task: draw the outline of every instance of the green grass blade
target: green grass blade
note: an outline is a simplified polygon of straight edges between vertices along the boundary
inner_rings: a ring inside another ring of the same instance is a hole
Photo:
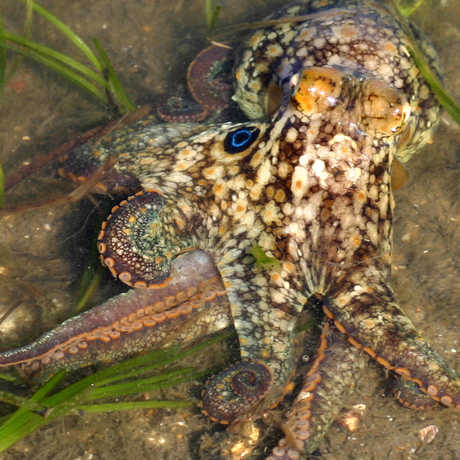
[[[445,90],[442,83],[433,72],[421,53],[415,48],[409,48],[409,51],[421,73],[437,98],[439,102],[459,125],[460,123],[460,108]]]
[[[46,418],[23,407],[21,407],[0,426],[0,452],[4,451],[16,442],[23,438],[51,420],[53,418]],[[41,402],[46,395],[53,390],[58,383],[62,380],[66,373],[63,370],[53,377],[44,385],[28,400],[30,404]]]
[[[101,63],[103,63],[104,67],[108,74],[108,79],[112,92],[116,98],[118,102],[123,113],[132,112],[136,110],[136,106],[132,102],[127,95],[106,53],[102,47],[97,39],[93,39],[94,45],[99,54]]]
[[[98,73],[93,70],[70,57],[53,49],[22,37],[5,31],[4,34],[5,39],[14,43],[25,47],[34,51],[38,54],[48,58],[53,59],[60,63],[78,71],[86,77],[91,80],[102,86],[107,86],[106,80]]]
[[[34,393],[30,399],[30,401],[34,401],[39,402],[45,398],[59,383],[66,375],[66,371],[60,371],[51,378],[41,387]]]
[[[92,388],[86,394],[82,395],[82,399],[86,401],[123,396],[159,389],[166,388],[200,378],[204,372],[199,372],[192,368],[187,369],[180,369],[164,373],[151,377],[123,383],[107,386]]]
[[[108,104],[108,100],[105,93],[100,89],[87,80],[79,74],[69,69],[65,66],[54,60],[40,54],[31,49],[23,49],[7,45],[7,48],[15,52],[32,59],[52,69],[68,80],[85,90],[105,104]]]
[[[39,403],[23,397],[19,396],[15,394],[4,391],[0,391],[0,401],[4,403],[12,405],[17,407],[21,407],[29,410],[38,411],[47,409]]]
[[[57,28],[71,41],[75,44],[94,66],[98,71],[102,72],[103,70],[101,63],[88,45],[75,33],[65,24],[39,4],[31,0],[33,10],[42,16]],[[29,0],[20,0],[26,2]]]
[[[397,7],[399,11],[403,16],[407,17],[414,13],[424,2],[424,0],[397,0]]]
[[[208,28],[208,30],[212,31],[215,28],[218,17],[222,7],[218,5],[214,7],[213,2],[214,4],[213,0],[205,0],[205,13],[206,21]]]
[[[15,414],[6,421],[0,428],[0,452],[4,451],[12,445],[25,437],[46,423],[47,423],[43,417],[35,413],[28,411],[22,412],[18,415]]]
[[[166,352],[160,350],[133,358],[100,370],[78,381],[46,399],[43,403],[47,407],[53,407],[69,401],[78,394],[82,392],[92,385],[100,384],[103,381],[107,382],[107,377],[112,377],[117,380],[120,380],[126,378],[125,369],[131,370],[133,366],[140,365],[144,362],[150,362],[158,356],[162,356],[166,355]],[[174,357],[170,357],[171,362],[174,361]]]
[[[400,1],[393,0],[393,4],[395,13],[399,18],[406,33],[410,39],[410,46],[408,46],[409,51],[417,66],[417,67],[435,95],[438,101],[459,125],[460,123],[460,108],[450,96],[444,88],[443,84],[432,70],[423,53],[417,45],[417,41],[401,8]]]
[[[86,308],[88,302],[98,287],[102,278],[102,266],[96,269],[95,271],[90,268],[85,271],[82,282],[83,289],[78,301],[77,305],[75,308],[75,313],[79,313]]]
[[[29,399],[22,401],[23,406],[11,415],[0,427],[0,452],[5,450],[13,444],[39,428],[61,416],[80,410],[88,412],[103,412],[144,408],[173,408],[188,407],[194,404],[188,401],[151,401],[93,404],[83,404],[96,398],[117,397],[124,394],[139,393],[157,387],[163,387],[171,386],[201,378],[216,370],[210,368],[200,372],[189,368],[175,370],[129,383],[125,382],[119,384],[100,387],[101,383],[116,380],[126,379],[132,372],[138,375],[164,363],[174,362],[182,358],[199,352],[215,343],[223,341],[236,334],[232,331],[225,331],[195,346],[188,348],[171,347],[167,350],[155,350],[147,354],[130,359],[99,371],[77,382],[50,396],[48,395],[66,374],[63,370],[52,378]],[[28,409],[46,407],[46,417]]]
[[[189,401],[161,401],[152,400],[148,401],[138,401],[130,402],[112,403],[89,405],[78,405],[73,408],[76,410],[80,410],[91,413],[99,413],[117,411],[140,409],[153,409],[163,408],[172,409],[192,407],[193,403]]]
[[[0,380],[2,380],[10,382],[18,382],[19,384],[19,379],[11,374],[5,373],[0,373]],[[0,167],[1,169],[1,164]]]

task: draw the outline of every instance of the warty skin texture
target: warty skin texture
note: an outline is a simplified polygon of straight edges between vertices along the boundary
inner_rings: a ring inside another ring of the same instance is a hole
[[[286,438],[272,454],[273,458],[293,458],[312,449],[329,424],[318,413],[332,414],[326,392],[335,367],[342,358],[344,376],[358,366],[357,351],[344,348],[351,344],[446,406],[460,406],[459,378],[420,336],[396,302],[389,284],[391,252],[393,199],[391,189],[391,167],[395,154],[404,160],[429,140],[439,109],[410,58],[404,33],[389,13],[372,2],[317,1],[296,3],[278,12],[275,17],[312,14],[305,22],[280,24],[255,33],[241,53],[235,73],[237,87],[235,97],[250,118],[265,114],[271,84],[283,89],[279,109],[266,121],[218,125],[152,125],[148,119],[74,151],[67,168],[77,164],[82,172],[103,161],[109,154],[117,156],[116,177],[135,177],[146,192],[115,209],[99,237],[103,262],[122,280],[135,287],[154,286],[160,281],[166,285],[175,256],[196,247],[210,255],[221,277],[230,303],[230,314],[239,338],[242,362],[214,377],[208,384],[204,408],[213,419],[227,424],[262,411],[278,401],[293,369],[291,347],[296,321],[311,295],[320,299],[327,321],[318,357],[287,422]],[[129,205],[134,226],[146,212],[152,217],[143,230],[135,231],[118,214]],[[257,266],[250,252],[255,245],[280,262],[271,266]],[[145,238],[160,238],[165,252],[144,255]],[[26,354],[22,361],[39,368],[47,363]],[[3,365],[15,364],[11,354],[1,355]],[[132,333],[122,330],[117,340],[109,335],[107,345]],[[413,406],[419,395],[413,392],[404,397]],[[148,210],[148,197],[159,206]],[[60,354],[55,362],[66,362]]]

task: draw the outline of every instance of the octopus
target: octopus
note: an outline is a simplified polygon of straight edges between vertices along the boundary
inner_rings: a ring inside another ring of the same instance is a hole
[[[102,262],[114,276],[133,289],[67,321],[26,347],[0,353],[0,367],[14,366],[27,375],[47,376],[59,370],[118,360],[147,349],[193,339],[233,325],[237,333],[241,360],[213,376],[203,390],[203,412],[217,423],[234,426],[239,421],[256,418],[280,402],[293,386],[295,329],[305,308],[322,315],[319,350],[282,424],[284,435],[267,459],[302,459],[316,449],[338,411],[342,391],[353,385],[365,355],[373,359],[393,376],[397,398],[408,407],[425,408],[437,405],[460,409],[460,377],[423,338],[398,304],[390,284],[393,202],[391,179],[393,159],[406,161],[430,140],[439,117],[439,105],[410,56],[411,39],[398,19],[380,1],[308,0],[294,2],[271,15],[266,26],[252,34],[235,57],[233,97],[250,121],[214,124],[186,123],[157,124],[151,116],[74,149],[61,166],[61,173],[83,181],[110,157],[117,160],[111,172],[101,181],[100,190],[123,191],[131,195],[112,209],[97,238]],[[415,28],[411,29],[435,71],[439,72],[435,52]]]

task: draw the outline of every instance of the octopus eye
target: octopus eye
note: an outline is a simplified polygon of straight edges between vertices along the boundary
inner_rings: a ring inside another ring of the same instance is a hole
[[[396,134],[400,132],[409,116],[410,108],[406,100],[405,96],[395,89],[388,86],[385,82],[377,80],[371,80],[366,83],[363,89],[362,101],[364,120],[366,127],[385,134]]]
[[[292,101],[298,110],[308,114],[325,111],[337,105],[338,99],[340,95],[344,76],[343,73],[336,69],[324,67],[313,67],[303,71],[300,76],[296,74],[291,81],[291,85],[294,86],[294,93],[292,97]]]
[[[242,127],[229,132],[226,136],[224,140],[224,148],[226,152],[231,154],[243,152],[251,146],[258,137],[260,132],[259,128],[253,127]]]

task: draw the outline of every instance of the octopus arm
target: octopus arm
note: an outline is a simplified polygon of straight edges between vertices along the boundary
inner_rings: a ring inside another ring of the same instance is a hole
[[[344,405],[347,396],[351,394],[362,374],[368,360],[365,355],[358,350],[350,348],[347,343],[347,338],[327,321],[322,330],[320,345],[314,362],[306,375],[302,386],[292,406],[282,427],[286,437],[281,439],[267,460],[293,460],[301,458],[317,449],[324,436]]]
[[[224,328],[230,325],[230,314],[226,295],[212,260],[202,251],[193,251],[180,256],[174,261],[172,269],[173,278],[167,285],[154,289],[135,289],[115,297],[88,311],[66,321],[31,344],[18,349],[0,353],[0,367],[15,366],[23,373],[42,380],[51,374],[61,369],[71,370],[93,364],[116,361],[146,350],[191,341]]]
[[[460,408],[460,379],[458,375],[423,338],[400,307],[396,302],[392,291],[379,271],[371,267],[359,272],[354,272],[349,279],[344,281],[329,292],[323,308],[327,316],[332,319],[339,330],[346,334],[350,343],[366,352],[379,363],[404,379],[414,383],[425,393],[433,399],[449,407]]]

